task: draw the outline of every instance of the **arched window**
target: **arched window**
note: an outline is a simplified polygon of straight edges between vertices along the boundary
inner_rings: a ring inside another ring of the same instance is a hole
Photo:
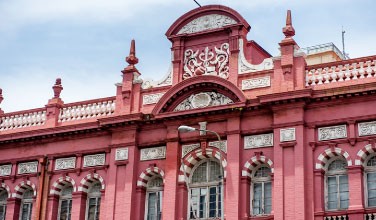
[[[191,177],[190,184],[189,201],[190,219],[200,219],[217,218],[221,217],[221,190],[220,186],[221,180],[221,172],[220,165],[217,161],[211,160],[207,160],[197,165],[193,171],[193,175]]]
[[[6,208],[8,195],[7,191],[0,188],[0,220],[5,220],[6,212]]]
[[[32,211],[33,199],[33,192],[32,188],[30,188],[23,192],[23,194],[21,202],[20,217],[21,215],[20,220],[31,220]]]
[[[100,191],[102,187],[101,188],[101,184],[99,181],[95,181],[89,188],[89,190],[87,196],[87,206],[86,216],[87,216],[86,220],[98,220],[99,218],[100,213],[101,193]]]
[[[70,220],[71,218],[72,202],[72,198],[73,186],[71,185],[66,185],[61,192],[60,198],[59,201],[59,215],[58,219],[61,220]]]
[[[340,158],[336,158],[331,162],[329,163],[326,174],[326,185],[327,185],[326,189],[327,195],[326,199],[327,203],[327,210],[334,210],[347,209],[349,205],[349,189],[348,182],[347,167],[347,163],[344,159]]]
[[[147,187],[146,202],[145,211],[146,209],[145,218],[147,220],[159,220],[161,219],[162,207],[163,185],[163,179],[159,176],[157,176],[148,181]]]
[[[270,175],[271,171],[269,167],[263,165],[257,169],[256,170],[252,178],[251,191],[251,196],[252,200],[251,205],[251,215],[256,216],[264,215],[268,215],[271,213],[272,205],[272,186],[271,177]]]
[[[365,169],[366,175],[366,199],[366,203],[367,207],[375,207],[376,205],[376,156],[373,156],[367,161]]]

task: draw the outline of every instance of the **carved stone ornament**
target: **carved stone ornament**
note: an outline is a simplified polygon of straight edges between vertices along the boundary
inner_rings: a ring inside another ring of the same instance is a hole
[[[161,80],[157,81],[150,78],[144,79],[142,85],[142,89],[146,89],[159,87],[172,85],[173,68],[172,63],[171,63],[169,68],[167,72]]]
[[[159,100],[165,93],[157,93],[153,94],[143,95],[143,105],[154,104],[158,102]]]
[[[205,131],[201,131],[202,130],[206,130],[207,124],[207,123],[205,120],[204,122],[200,122],[198,123],[200,127],[199,129],[200,129],[200,136],[202,136],[206,135],[207,132]]]
[[[330,140],[344,138],[348,137],[347,136],[347,134],[346,125],[341,125],[337,126],[323,127],[318,129],[318,135],[319,141]]]
[[[363,136],[374,135],[376,134],[376,121],[372,121],[370,122],[366,122],[360,123],[358,124],[358,128],[359,136]]]
[[[105,165],[105,153],[101,154],[89,155],[84,156],[84,167],[100,166]]]
[[[201,108],[212,106],[216,106],[229,104],[234,103],[230,98],[222,94],[215,92],[200,92],[202,93],[193,94],[186,99],[182,102],[173,110],[174,112],[188,110],[192,109]]]
[[[127,160],[128,160],[128,148],[118,148],[117,150],[116,148],[116,152],[115,159],[116,161]]]
[[[229,58],[229,43],[223,43],[220,48],[214,47],[214,53],[208,46],[200,54],[200,49],[195,52],[191,49],[187,49],[184,54],[184,68],[183,79],[187,79],[195,76],[202,75],[211,75],[218,76],[227,80],[229,76],[229,68],[228,64]]]
[[[243,39],[239,39],[239,49],[240,49],[238,61],[238,74],[243,74],[247,73],[260,71],[273,69],[274,68],[274,64],[272,58],[268,58],[264,59],[262,63],[255,65],[248,63],[248,61],[246,59],[244,54]]]
[[[151,160],[160,159],[164,159],[166,156],[166,146],[160,146],[162,147],[157,147],[141,149],[141,153],[140,158],[141,161]]]
[[[18,174],[19,174],[36,173],[38,169],[38,161],[32,161],[34,162],[19,163],[18,166]]]
[[[55,164],[55,170],[61,170],[70,169],[74,169],[76,164],[76,157],[72,157],[68,158],[62,158],[56,159]]]
[[[8,164],[6,165],[1,165],[0,168],[0,176],[7,176],[11,175],[12,164]]]
[[[258,88],[269,87],[270,85],[270,76],[266,76],[264,77],[254,78],[250,79],[242,80],[242,90],[246,90]]]
[[[218,14],[209,14],[211,15],[207,15],[199,17],[191,21],[181,28],[177,34],[189,34],[203,31],[208,30],[219,28],[229,25],[236,24],[237,22],[233,19],[227,16]]]
[[[250,149],[255,148],[268,147],[273,146],[273,133],[267,133],[269,134],[264,134],[245,136],[244,139],[244,149]]]
[[[195,144],[183,145],[182,146],[182,158],[186,156],[187,154],[196,149],[200,148],[200,143]]]
[[[294,141],[296,140],[295,133],[295,128],[289,128],[285,129],[281,129],[280,132],[280,142]]]
[[[214,147],[222,151],[227,154],[227,140],[223,140],[223,141],[220,142],[220,141],[209,142],[208,145],[209,146]]]

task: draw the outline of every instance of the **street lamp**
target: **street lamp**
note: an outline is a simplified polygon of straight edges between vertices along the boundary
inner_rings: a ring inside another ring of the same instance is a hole
[[[220,185],[221,191],[221,220],[224,220],[224,195],[223,191],[224,181],[224,173],[222,163],[222,153],[220,153],[220,171],[222,176],[221,177]],[[219,146],[221,146],[221,139],[218,133],[214,131],[203,129],[199,129],[192,127],[184,125],[182,125],[178,127],[178,131],[182,133],[192,132],[195,131],[202,131],[212,133],[216,135],[218,139],[219,143]],[[186,173],[183,165],[183,161],[181,158],[181,161],[184,173],[186,183],[188,191],[189,193],[189,184],[186,177]],[[191,211],[187,212],[190,213],[190,212]]]

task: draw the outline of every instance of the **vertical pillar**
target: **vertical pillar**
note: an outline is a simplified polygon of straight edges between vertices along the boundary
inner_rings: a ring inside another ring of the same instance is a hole
[[[364,208],[364,193],[360,193],[360,192],[364,192],[363,175],[363,170],[362,166],[350,166],[352,167],[348,167],[348,172],[349,194],[349,202],[350,202],[348,210],[349,210],[349,218],[352,219],[363,219],[363,215],[361,211],[359,214],[359,210],[363,210]],[[353,213],[351,212],[355,212],[358,211],[358,213]]]
[[[247,220],[250,213],[250,181],[249,177],[246,177],[242,176],[241,179],[241,191],[240,196],[241,196],[239,205],[240,207],[241,219]]]
[[[275,129],[274,132],[274,162],[274,177],[273,186],[274,184],[273,193],[273,199],[272,197],[273,204],[272,204],[274,212],[274,219],[278,219],[283,220],[284,218],[284,178],[283,159],[284,161],[283,154],[283,148],[279,146],[280,142],[279,137],[279,129]]]
[[[135,214],[134,219],[140,220],[144,219],[145,211],[145,202],[146,192],[144,187],[141,187],[137,186],[136,191],[136,198],[137,204],[135,204]]]
[[[324,192],[324,171],[321,169],[315,169],[314,172],[314,206],[315,220],[318,219],[322,220],[321,219],[325,209],[324,200],[324,196],[323,198]]]
[[[124,205],[124,215],[122,218],[126,220],[133,220],[133,219],[135,212],[134,208],[135,202],[137,174],[136,173],[137,170],[138,150],[137,146],[133,145],[135,146],[129,146],[128,148],[129,162],[126,166],[125,172],[126,174],[125,179],[125,183],[124,196],[121,201]]]
[[[177,187],[178,173],[179,167],[178,169],[179,162],[178,157],[179,159],[179,150],[180,146],[178,140],[178,133],[177,126],[168,126],[167,131],[167,147],[166,151],[165,174],[165,179],[163,199],[162,216],[162,220],[173,220],[177,218]]]
[[[87,196],[85,192],[79,191],[81,192],[73,192],[72,195],[72,206],[71,219],[80,220],[85,220],[86,210],[86,200]]]
[[[226,219],[238,219],[241,217],[240,210],[240,188],[241,170],[240,163],[241,159],[240,156],[241,148],[240,123],[240,115],[239,117],[235,117],[227,119],[227,133],[228,131],[227,140],[228,145],[227,162],[226,173],[225,198],[225,206],[224,215]]]
[[[112,148],[109,154],[111,156],[105,161],[109,161],[109,167],[107,171],[106,179],[105,198],[101,198],[102,203],[101,207],[101,211],[100,215],[102,220],[104,218],[108,220],[114,220],[114,215],[116,199],[116,187],[117,171],[117,167],[115,164],[116,149]]]
[[[178,196],[179,200],[177,201],[178,207],[177,205],[178,211],[177,215],[178,214],[177,218],[178,220],[182,220],[187,218],[188,208],[188,193],[187,189],[186,184],[185,182],[179,182],[178,185]]]
[[[20,207],[20,203],[21,203],[20,199],[11,197],[13,198],[7,198],[7,205],[6,216],[5,220],[19,220]]]
[[[306,185],[305,170],[305,166],[304,162],[305,162],[304,136],[304,129],[303,125],[298,125],[300,126],[295,126],[296,143],[294,147],[294,162],[295,166],[294,169],[294,173],[295,205],[295,219],[307,219],[306,216],[306,194],[305,189]]]
[[[54,194],[48,196],[47,209],[47,214],[46,219],[51,220],[56,220],[58,217],[59,196],[58,196]]]

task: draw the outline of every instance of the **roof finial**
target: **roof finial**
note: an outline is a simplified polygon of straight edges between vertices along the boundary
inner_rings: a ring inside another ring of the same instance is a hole
[[[61,82],[61,78],[57,78],[55,83],[53,87],[52,86],[54,93],[54,98],[60,98],[60,94],[63,89]]]
[[[135,54],[135,40],[132,40],[131,43],[130,53],[128,57],[126,57],[126,62],[128,62],[130,66],[133,66],[138,63],[138,59]]]
[[[3,100],[4,99],[2,95],[2,90],[0,87],[0,105]],[[0,114],[4,113],[1,109],[0,107]]]
[[[285,36],[285,38],[290,38],[294,36],[295,35],[295,31],[293,27],[292,27],[291,10],[288,10],[287,13],[286,21],[286,25],[283,29],[283,32]]]

